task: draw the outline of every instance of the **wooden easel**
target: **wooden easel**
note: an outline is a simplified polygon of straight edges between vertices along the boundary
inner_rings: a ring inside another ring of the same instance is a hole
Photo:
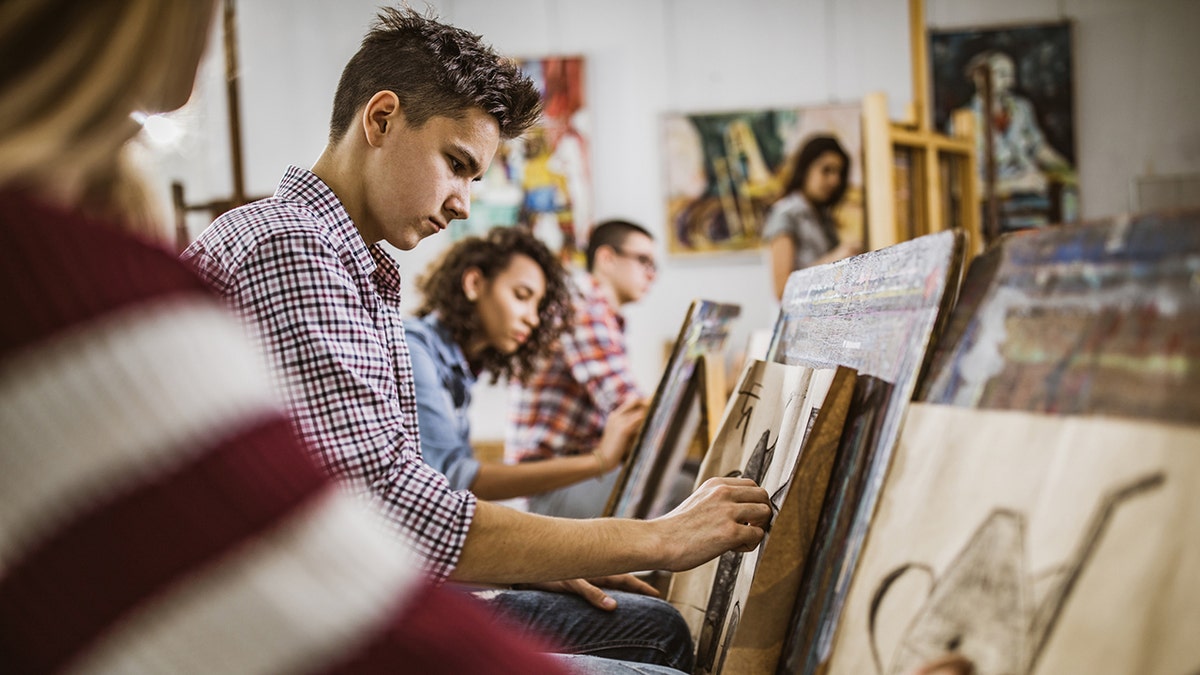
[[[719,426],[728,399],[726,366],[721,354],[713,354],[700,357],[694,376],[697,380],[697,388],[700,398],[701,423],[688,454],[689,459],[700,461],[712,443]]]
[[[881,93],[868,94],[864,99],[863,119],[864,179],[866,190],[867,244],[869,249],[878,249],[920,236],[948,229],[962,229],[966,236],[966,260],[983,250],[983,238],[980,230],[979,201],[977,193],[974,119],[968,111],[959,111],[954,118],[954,136],[941,135],[932,129],[928,91],[928,67],[923,0],[909,0],[911,46],[913,54],[913,97],[907,121],[896,122],[889,119],[886,95]]]
[[[227,198],[218,198],[208,202],[187,204],[183,182],[175,181],[171,182],[171,191],[175,223],[175,247],[181,251],[191,243],[191,238],[187,225],[187,214],[193,212],[204,212],[211,221],[227,211],[251,201],[245,194],[240,121],[240,98],[238,85],[239,69],[236,39],[236,0],[223,0],[223,45],[224,49],[232,182],[232,195]]]

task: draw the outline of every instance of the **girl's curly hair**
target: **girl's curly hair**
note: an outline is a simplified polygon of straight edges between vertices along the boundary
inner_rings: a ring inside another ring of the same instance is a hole
[[[495,227],[482,237],[472,237],[461,240],[450,247],[417,278],[417,287],[424,297],[416,313],[422,317],[437,311],[441,323],[461,347],[482,330],[475,305],[464,294],[462,280],[464,273],[471,268],[479,268],[486,280],[491,281],[508,267],[515,255],[522,254],[532,259],[541,268],[546,280],[546,292],[538,307],[539,324],[532,331],[528,339],[512,354],[504,354],[489,346],[472,365],[491,374],[493,384],[501,378],[513,378],[524,382],[532,372],[537,360],[547,355],[564,330],[570,327],[574,313],[566,272],[556,256],[524,227]]]

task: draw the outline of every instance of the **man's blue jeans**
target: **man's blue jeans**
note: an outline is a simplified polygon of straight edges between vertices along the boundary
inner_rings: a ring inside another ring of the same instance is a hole
[[[665,666],[690,673],[693,663],[693,645],[687,625],[677,610],[663,600],[637,594],[605,589],[618,603],[614,611],[599,610],[577,595],[535,590],[503,590],[482,592],[475,594],[504,620],[519,631],[532,634],[550,642],[552,650],[570,654],[583,654],[612,659]]]

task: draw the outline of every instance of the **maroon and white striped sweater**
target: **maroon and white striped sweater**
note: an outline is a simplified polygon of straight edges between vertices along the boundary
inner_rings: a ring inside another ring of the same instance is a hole
[[[237,324],[173,255],[117,231],[12,192],[0,192],[0,569],[0,672],[446,672],[553,672],[559,667],[499,626],[470,600],[423,580],[415,553],[377,526],[364,508],[332,485],[300,449],[264,371]]]

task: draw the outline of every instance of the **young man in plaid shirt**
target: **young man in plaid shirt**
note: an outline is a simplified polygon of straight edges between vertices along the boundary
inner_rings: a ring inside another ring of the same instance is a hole
[[[374,498],[398,529],[406,528],[434,578],[495,584],[537,583],[577,593],[604,611],[620,605],[620,622],[571,596],[539,591],[499,592],[496,605],[560,640],[564,649],[690,668],[691,646],[681,619],[669,605],[635,594],[619,595],[620,602],[584,579],[652,594],[652,589],[622,572],[648,569],[686,570],[729,550],[749,551],[759,544],[771,513],[766,492],[746,479],[717,479],[705,485],[674,512],[653,521],[602,519],[584,521],[544,517],[477,500],[470,492],[450,490],[446,478],[421,461],[411,364],[400,319],[400,274],[381,241],[406,251],[470,212],[469,184],[484,174],[501,140],[521,134],[538,117],[538,93],[526,77],[471,34],[407,11],[385,9],[344,71],[336,93],[328,146],[311,170],[290,167],[273,197],[235,210],[219,218],[183,255],[251,324],[283,378],[298,428],[311,443],[323,468]]]
[[[588,274],[578,279],[575,291],[575,317],[572,329],[561,337],[560,348],[524,384],[513,382],[511,389],[513,403],[506,435],[506,459],[519,462],[592,453],[601,438],[608,415],[624,401],[642,396],[632,375],[626,351],[621,307],[644,297],[656,277],[655,245],[649,232],[638,224],[612,219],[595,226],[589,238],[586,256]],[[619,470],[619,462],[599,478],[529,497],[529,511],[547,515],[588,519],[602,514]]]

